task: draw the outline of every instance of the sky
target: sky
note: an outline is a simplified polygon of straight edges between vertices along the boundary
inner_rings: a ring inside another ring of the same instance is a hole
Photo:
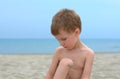
[[[7,38],[31,38],[35,39],[44,38],[54,38],[50,32],[50,29],[52,18],[58,11],[64,8],[73,9],[80,17],[82,21],[82,33],[80,34],[80,38],[89,38],[94,39],[98,38],[103,39],[103,38],[120,39],[120,0],[0,0],[0,39]]]

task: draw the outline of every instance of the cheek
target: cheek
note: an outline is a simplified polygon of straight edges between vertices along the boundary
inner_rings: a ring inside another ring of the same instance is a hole
[[[74,40],[70,40],[67,42],[67,46],[72,47],[73,47],[75,43],[74,44]]]

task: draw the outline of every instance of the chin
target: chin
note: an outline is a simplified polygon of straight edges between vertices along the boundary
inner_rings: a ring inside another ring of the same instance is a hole
[[[66,47],[66,49],[70,50],[74,48],[72,47]]]

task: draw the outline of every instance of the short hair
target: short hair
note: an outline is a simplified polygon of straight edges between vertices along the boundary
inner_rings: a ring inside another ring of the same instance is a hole
[[[82,26],[80,17],[77,13],[76,14],[74,10],[67,9],[63,9],[61,10],[53,16],[52,20],[51,29],[51,33],[54,35],[58,35],[61,29],[62,30],[63,30],[69,33],[70,33],[74,32],[76,28],[80,28],[79,29],[81,33],[81,24]]]

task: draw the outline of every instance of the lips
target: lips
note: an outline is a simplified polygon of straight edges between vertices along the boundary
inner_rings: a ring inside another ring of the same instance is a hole
[[[64,48],[67,48],[65,45]]]

